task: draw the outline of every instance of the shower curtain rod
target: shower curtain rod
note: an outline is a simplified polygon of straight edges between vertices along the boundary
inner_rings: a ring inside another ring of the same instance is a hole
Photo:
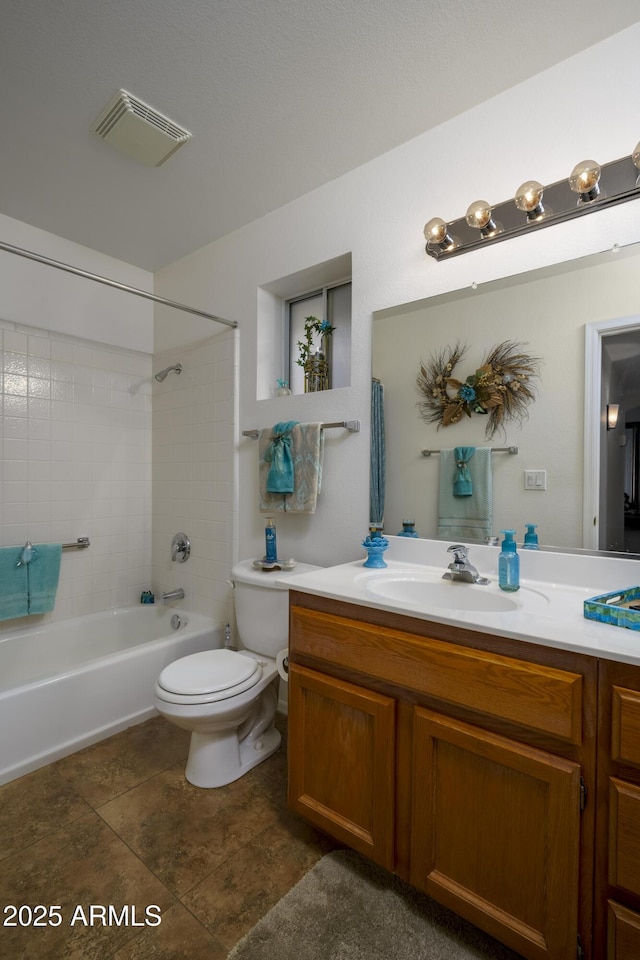
[[[239,325],[235,321],[230,321],[220,317],[156,295],[98,275],[73,266],[15,246],[0,240],[0,249],[73,274],[88,279],[110,286],[123,291],[184,312],[190,313],[235,328]]]

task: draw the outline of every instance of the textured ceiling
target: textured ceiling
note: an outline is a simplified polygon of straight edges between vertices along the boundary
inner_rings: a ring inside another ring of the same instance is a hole
[[[0,212],[152,271],[308,192],[637,21],[637,0],[617,0],[606,5],[592,0],[459,0],[102,0],[3,0],[0,36]],[[193,139],[162,166],[150,169],[116,151],[91,132],[91,124],[114,93],[122,87],[193,133]]]

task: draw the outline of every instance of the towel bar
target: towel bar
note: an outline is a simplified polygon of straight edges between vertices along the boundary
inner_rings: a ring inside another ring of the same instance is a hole
[[[70,542],[61,544],[62,550],[79,549],[84,549],[90,547],[90,541],[88,537],[81,537],[74,541]],[[27,543],[23,546],[31,546],[31,542],[27,540]]]
[[[62,550],[77,549],[84,549],[90,547],[90,541],[88,537],[80,537],[75,541],[62,544]]]
[[[518,446],[509,446],[507,447],[494,447],[490,448],[492,452],[506,452],[511,455],[518,455]],[[432,455],[439,454],[441,453],[441,450],[434,449],[434,450],[425,449],[421,451],[423,457],[428,457]]]
[[[360,420],[346,420],[341,422],[323,423],[322,425],[322,429],[337,428],[345,428],[351,432],[360,432]],[[242,435],[254,439],[258,439],[259,435],[259,431],[256,429],[242,431]]]

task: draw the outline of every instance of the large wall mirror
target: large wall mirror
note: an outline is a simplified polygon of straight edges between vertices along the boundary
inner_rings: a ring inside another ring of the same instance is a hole
[[[541,545],[569,549],[594,549],[639,553],[640,510],[637,491],[640,468],[637,424],[640,420],[640,252],[638,244],[452,293],[380,311],[374,315],[372,373],[384,386],[386,461],[385,533],[399,533],[403,520],[414,519],[419,536],[437,536],[440,456],[423,457],[422,449],[438,450],[460,446],[518,447],[518,454],[492,453],[493,533],[512,527],[521,542],[526,523],[536,523]],[[477,414],[445,428],[425,423],[419,416],[416,380],[421,360],[458,342],[468,347],[454,375],[461,380],[472,374],[492,347],[508,339],[526,344],[526,352],[542,359],[536,399],[522,423],[506,423],[505,431],[489,440],[485,437],[486,417]],[[545,471],[546,488],[525,489],[526,471]],[[585,378],[585,350],[597,354],[598,376]],[[620,416],[614,429],[606,429],[606,404],[618,404]]]

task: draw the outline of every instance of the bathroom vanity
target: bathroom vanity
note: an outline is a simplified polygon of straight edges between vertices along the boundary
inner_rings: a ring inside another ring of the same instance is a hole
[[[505,610],[495,582],[481,595],[482,586],[458,585],[441,598],[441,569],[392,560],[385,573],[364,571],[361,561],[296,579],[290,585],[289,760],[289,804],[310,822],[413,884],[531,960],[583,957],[589,960],[636,960],[640,955],[640,633],[583,620],[582,601],[599,590],[570,583],[527,579],[527,572],[539,575],[544,559],[525,560],[518,607]],[[632,575],[634,561],[620,561],[610,578]],[[551,560],[551,576],[563,569],[563,554]],[[476,558],[492,548],[471,548]],[[586,567],[571,574],[576,581],[584,576]],[[446,558],[446,543],[435,548]],[[420,592],[434,601],[419,602]],[[601,583],[602,571],[591,570]]]

